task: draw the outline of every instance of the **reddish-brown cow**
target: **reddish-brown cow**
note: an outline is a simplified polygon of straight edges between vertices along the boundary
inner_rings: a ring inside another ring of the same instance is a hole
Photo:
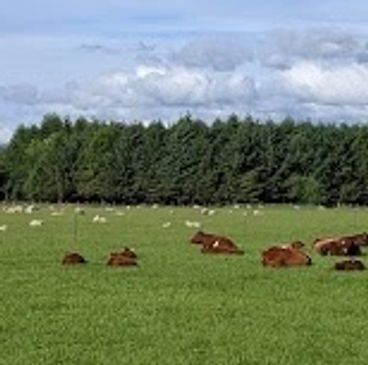
[[[64,265],[68,265],[81,264],[87,263],[83,256],[82,256],[78,253],[67,253],[64,257],[62,261],[63,266]]]
[[[351,260],[346,260],[341,262],[337,262],[335,265],[335,270],[342,271],[364,270],[366,269],[365,265],[359,260],[349,259]]]
[[[125,267],[138,266],[138,264],[135,258],[130,257],[126,256],[121,253],[111,253],[109,259],[108,257],[107,265],[110,266],[121,266]]]
[[[313,244],[313,248],[322,255],[350,256],[356,256],[361,255],[361,251],[360,247],[361,247],[363,243],[363,239],[361,237],[353,236],[348,236],[346,237],[333,237],[318,239],[315,240]]]
[[[263,266],[278,267],[301,266],[307,265],[311,265],[312,261],[310,257],[298,248],[290,247],[282,247],[274,246],[262,252],[262,262]]]
[[[191,238],[191,243],[202,245],[201,253],[222,254],[233,254],[240,255],[244,254],[244,251],[240,250],[232,240],[226,237],[213,234],[209,234],[199,231]]]

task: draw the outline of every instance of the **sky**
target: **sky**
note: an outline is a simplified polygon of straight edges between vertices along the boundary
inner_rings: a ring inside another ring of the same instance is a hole
[[[287,116],[325,122],[368,122],[368,2],[356,0],[311,0],[304,2],[297,0],[196,0],[123,0],[4,0],[0,5],[0,143],[6,143],[19,124],[39,123],[45,113],[54,112],[75,118],[81,115],[124,122],[160,120],[172,122],[188,112],[209,122],[234,113],[244,116],[250,114],[262,119],[273,118],[279,120]]]

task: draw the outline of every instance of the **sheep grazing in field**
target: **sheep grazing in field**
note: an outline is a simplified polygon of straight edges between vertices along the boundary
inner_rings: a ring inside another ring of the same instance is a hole
[[[118,211],[114,214],[117,216],[123,216],[126,214],[124,212]]]
[[[108,266],[114,266],[127,267],[138,266],[137,259],[138,258],[135,252],[131,249],[127,247],[125,247],[123,251],[117,252],[112,252],[109,257],[107,263]]]
[[[166,222],[162,224],[162,228],[166,229],[170,227],[171,226],[171,222]]]
[[[87,263],[87,262],[83,256],[82,256],[78,253],[66,253],[62,260],[62,264],[64,265],[68,265],[83,264]]]
[[[4,224],[5,225],[1,225],[0,228],[0,232],[4,232],[7,231],[8,227],[8,226]]]
[[[5,213],[9,214],[22,213],[23,211],[23,207],[19,205],[15,206],[7,208],[6,207]]]
[[[110,207],[106,207],[105,210],[107,212],[113,212],[115,209],[116,208]]]
[[[199,222],[186,220],[185,223],[185,225],[189,228],[199,228],[201,227],[201,223]]]
[[[215,210],[206,208],[202,208],[201,210],[201,214],[204,215],[213,216],[215,214]]]
[[[63,216],[64,214],[64,212],[60,211],[54,211],[49,214],[54,217]]]
[[[158,209],[159,205],[158,207],[158,204],[153,204],[152,207],[152,209]]]
[[[96,215],[92,220],[93,223],[100,223],[104,224],[107,223],[107,219],[105,217],[98,215]]]
[[[83,215],[85,214],[85,210],[84,209],[80,207],[76,207],[74,211],[75,211],[75,214],[79,215]]]
[[[240,205],[238,204],[234,204],[233,208],[236,209],[240,209]]]
[[[261,211],[256,209],[257,210],[253,210],[253,215],[255,216],[259,216],[263,215],[263,211],[262,213]]]
[[[30,227],[36,227],[41,226],[45,223],[44,222],[43,220],[34,219],[36,220],[32,220],[29,224]]]
[[[28,206],[24,209],[25,214],[26,213],[27,214],[31,214],[38,209],[36,207],[35,205],[30,205]]]
[[[341,262],[337,262],[334,267],[336,271],[351,271],[360,270],[358,271],[364,270],[366,269],[365,265],[360,260],[350,259],[351,260],[346,260]]]
[[[202,215],[208,215],[209,209],[207,208],[202,208],[200,212]]]

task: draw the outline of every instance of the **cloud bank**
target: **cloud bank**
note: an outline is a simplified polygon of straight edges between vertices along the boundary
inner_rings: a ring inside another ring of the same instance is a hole
[[[184,113],[189,112],[208,120],[233,113],[245,114],[250,113],[262,118],[282,118],[288,115],[298,118],[331,121],[359,121],[368,119],[368,42],[365,34],[336,29],[319,28],[311,30],[281,30],[253,34],[243,33],[155,35],[137,35],[127,38],[80,38],[79,43],[55,42],[49,50],[46,42],[35,44],[35,49],[42,49],[41,57],[29,65],[32,70],[33,80],[28,80],[23,77],[0,77],[0,142],[9,138],[9,132],[20,122],[37,122],[45,112],[54,111],[72,116],[85,115],[108,119],[127,120],[143,119],[150,120],[159,118],[170,121],[174,120]],[[22,56],[22,50],[9,41],[2,43],[0,37],[0,51],[5,51],[10,44]],[[54,70],[51,81],[48,77],[52,66]],[[14,62],[13,75],[19,75]],[[13,67],[9,62],[5,68]]]

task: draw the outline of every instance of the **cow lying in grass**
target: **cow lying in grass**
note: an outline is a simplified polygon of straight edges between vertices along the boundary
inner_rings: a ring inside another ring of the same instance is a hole
[[[207,234],[202,231],[198,231],[191,239],[191,243],[200,245],[202,246],[201,251],[202,253],[215,254],[228,254],[243,255],[244,251],[240,250],[235,244],[232,240],[226,237],[213,234]]]
[[[272,267],[279,267],[302,266],[311,265],[312,261],[310,257],[301,250],[304,245],[299,241],[295,241],[288,245],[277,246],[273,246],[262,252],[262,265]]]
[[[345,271],[364,270],[366,269],[365,265],[359,260],[349,259],[351,260],[346,260],[341,262],[337,262],[335,265],[335,270],[341,271]]]
[[[107,263],[108,266],[124,266],[129,267],[134,266],[138,266],[137,259],[138,258],[135,252],[129,248],[125,247],[123,251],[117,252],[112,252],[109,257]]]
[[[62,261],[62,264],[64,265],[68,265],[83,264],[88,262],[84,259],[84,257],[77,253],[67,253],[64,257]]]
[[[366,233],[351,236],[333,237],[320,238],[316,239],[313,243],[313,247],[316,251],[322,255],[350,256],[357,256],[361,255],[361,247],[368,245],[368,236]]]

